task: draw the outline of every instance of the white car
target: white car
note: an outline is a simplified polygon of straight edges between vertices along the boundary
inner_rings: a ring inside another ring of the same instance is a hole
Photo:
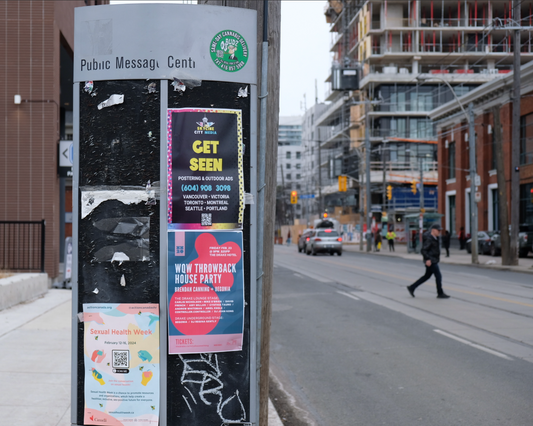
[[[333,256],[336,252],[340,257],[342,254],[342,238],[336,230],[328,228],[319,228],[314,230],[310,237],[306,245],[306,255],[314,255],[325,252]]]

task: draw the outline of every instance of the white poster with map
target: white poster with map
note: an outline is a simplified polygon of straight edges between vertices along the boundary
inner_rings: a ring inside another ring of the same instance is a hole
[[[92,303],[83,305],[84,338],[85,398],[84,425],[100,425],[117,426],[132,424],[140,426],[157,425],[159,421],[160,400],[159,395],[160,379],[159,328],[159,304],[110,304]]]

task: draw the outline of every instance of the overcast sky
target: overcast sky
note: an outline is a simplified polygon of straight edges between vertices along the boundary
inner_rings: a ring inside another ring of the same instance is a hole
[[[315,92],[317,92],[319,102],[323,102],[325,93],[328,86],[324,82],[328,76],[331,65],[330,45],[331,35],[325,19],[324,8],[327,2],[322,0],[312,0],[308,1],[300,0],[293,1],[283,0],[281,14],[281,65],[280,88],[280,116],[303,115],[305,104],[309,109],[315,102]],[[315,91],[315,80],[316,82],[317,91]]]

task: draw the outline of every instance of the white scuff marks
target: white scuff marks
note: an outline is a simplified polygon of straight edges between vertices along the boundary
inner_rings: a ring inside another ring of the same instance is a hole
[[[139,189],[114,188],[100,189],[96,187],[86,187],[81,189],[81,218],[83,219],[88,215],[98,206],[103,202],[111,200],[116,200],[128,205],[131,204],[136,204],[150,200],[150,199],[153,194],[147,192],[145,188]]]
[[[124,274],[121,277],[120,281],[120,285],[123,287],[127,286],[126,285],[126,280]]]
[[[98,110],[100,110],[104,108],[119,104],[122,104],[124,101],[124,95],[113,94],[111,97],[106,100],[102,102],[97,106]]]

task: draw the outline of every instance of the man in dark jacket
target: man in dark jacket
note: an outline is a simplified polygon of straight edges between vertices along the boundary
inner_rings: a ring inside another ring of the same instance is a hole
[[[415,297],[414,292],[418,286],[422,284],[429,279],[431,275],[435,275],[437,291],[437,298],[446,299],[450,297],[442,291],[442,277],[438,263],[440,259],[440,251],[439,236],[442,228],[439,224],[433,224],[430,229],[431,230],[423,235],[423,246],[421,250],[426,268],[425,275],[420,278],[414,283],[407,288],[412,297]]]

